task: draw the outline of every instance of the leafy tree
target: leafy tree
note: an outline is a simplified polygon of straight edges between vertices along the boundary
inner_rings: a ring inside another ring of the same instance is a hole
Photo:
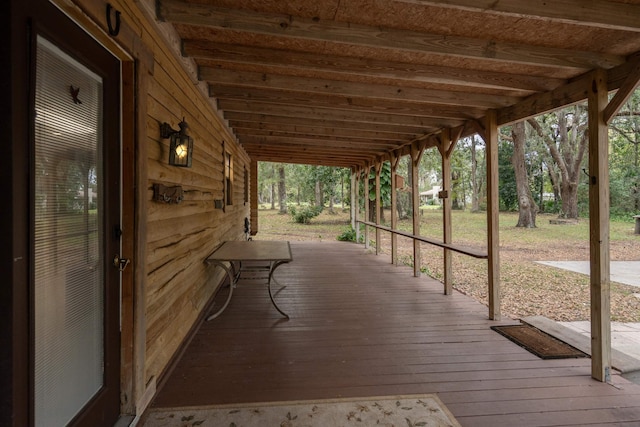
[[[389,206],[391,202],[391,167],[390,162],[386,161],[382,163],[380,175],[380,198],[381,196],[380,205],[380,221],[384,222],[384,206]],[[369,203],[369,209],[370,217],[368,221],[375,222],[376,218],[376,172],[374,168],[371,168],[368,178],[369,180],[369,193],[368,197]]]
[[[274,164],[269,162],[260,162],[258,165],[258,173],[259,177],[258,182],[258,200],[260,204],[266,203],[270,203],[273,209],[275,203],[272,190],[276,178],[274,172]]]
[[[517,187],[515,179],[515,174],[511,160],[513,156],[513,146],[504,135],[501,135],[498,144],[498,160],[499,182],[498,188],[499,198],[499,209],[503,211],[513,211],[517,210],[518,206]]]
[[[611,207],[612,215],[621,216],[626,216],[630,213],[640,213],[640,88],[634,93],[611,122],[610,127],[610,177]]]
[[[587,122],[587,113],[584,103],[526,120],[545,144],[549,156],[553,159],[554,167],[549,167],[549,173],[552,181],[559,190],[562,206],[560,217],[578,219],[578,188],[582,171],[582,165],[588,145]]]

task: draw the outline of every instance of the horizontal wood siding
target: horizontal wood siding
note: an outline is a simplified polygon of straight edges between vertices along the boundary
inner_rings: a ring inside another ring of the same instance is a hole
[[[213,321],[204,322],[153,403],[154,408],[231,403],[437,393],[463,426],[522,426],[606,424],[633,425],[640,422],[640,387],[614,374],[615,386],[598,382],[590,378],[590,359],[542,360],[490,329],[491,325],[516,323],[509,319],[499,322],[487,320],[487,307],[456,291],[450,296],[443,295],[441,283],[425,276],[415,278],[410,267],[395,267],[384,257],[368,253],[361,245],[339,242],[291,242],[293,262],[278,268],[275,276],[285,288],[276,294],[278,305],[291,316],[290,320],[283,319],[270,303],[264,282],[241,280],[226,311]],[[224,301],[222,289],[213,311]]]
[[[203,261],[216,245],[225,240],[243,238],[243,218],[249,215],[249,205],[243,204],[244,169],[250,170],[249,157],[228,131],[213,106],[210,98],[201,89],[194,77],[185,70],[184,63],[190,60],[182,58],[165,40],[170,39],[177,47],[179,39],[168,27],[149,20],[156,6],[152,0],[141,0],[135,4],[122,0],[110,0],[112,7],[121,14],[124,32],[113,40],[122,42],[135,58],[141,51],[153,59],[148,64],[149,74],[138,83],[143,85],[145,105],[140,107],[147,115],[138,145],[145,144],[144,148],[136,150],[147,157],[138,160],[139,170],[146,174],[146,189],[142,191],[146,200],[147,210],[138,216],[146,228],[146,274],[143,285],[144,295],[134,296],[145,300],[144,323],[146,328],[145,385],[152,377],[159,378],[223,278],[222,272],[205,265]],[[181,168],[168,165],[169,139],[160,139],[160,123],[167,122],[176,130],[183,117],[189,126],[188,132],[194,139],[193,167]],[[215,209],[214,200],[223,198],[222,142],[234,158],[234,205],[223,210]],[[179,204],[166,204],[153,201],[153,187],[155,183],[171,186],[181,185],[184,191],[184,201]],[[100,23],[104,20],[104,5],[97,5],[87,0],[73,0],[79,7]]]

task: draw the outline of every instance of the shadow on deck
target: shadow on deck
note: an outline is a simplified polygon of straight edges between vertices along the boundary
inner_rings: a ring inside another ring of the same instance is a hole
[[[516,321],[493,322],[487,319],[487,307],[460,293],[444,297],[442,284],[426,277],[414,278],[410,268],[392,266],[386,258],[367,253],[361,245],[337,242],[292,242],[293,262],[278,269],[275,277],[286,286],[276,297],[279,306],[291,316],[290,320],[283,319],[271,304],[263,282],[253,283],[241,281],[227,310],[218,319],[203,323],[173,371],[162,386],[150,409],[214,404],[436,393],[463,426],[524,426],[601,424],[640,425],[640,387],[617,375],[613,375],[613,385],[600,383],[590,378],[590,359],[541,360],[490,329],[492,325]]]

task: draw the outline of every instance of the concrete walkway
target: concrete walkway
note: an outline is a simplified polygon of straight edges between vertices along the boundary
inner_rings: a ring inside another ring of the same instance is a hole
[[[640,261],[610,261],[610,280],[613,282],[625,284],[638,287],[640,288]],[[535,261],[538,263],[576,272],[587,275],[590,275],[590,268],[589,261]]]
[[[640,323],[631,323],[611,322],[612,356],[623,354],[635,359],[640,363]],[[590,321],[580,321],[578,322],[556,322],[561,325],[580,334],[587,339],[590,339]],[[640,385],[640,369],[634,369],[633,362],[627,364],[627,370],[622,372],[622,376],[635,383]]]
[[[640,323],[633,323],[611,322],[611,343],[614,366],[623,372],[623,376],[636,383],[640,384]],[[535,326],[590,354],[590,321],[564,322],[553,322],[564,327],[565,331],[558,330],[552,325],[552,321],[548,321],[538,316],[534,316],[528,320]],[[610,281],[633,286],[640,288],[640,261],[610,261]],[[535,261],[538,263],[572,271],[590,276],[590,268],[589,261]],[[528,323],[527,319],[522,320]]]
[[[620,351],[639,360],[640,360],[640,323],[631,323],[611,322],[611,336],[612,348]],[[590,321],[579,321],[577,322],[556,322],[579,333],[590,338]]]

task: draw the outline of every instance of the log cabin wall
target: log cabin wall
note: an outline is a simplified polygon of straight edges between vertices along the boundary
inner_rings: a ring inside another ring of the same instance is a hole
[[[145,299],[146,343],[145,382],[161,375],[201,312],[216,290],[222,277],[220,273],[216,274],[202,262],[220,241],[243,239],[243,218],[249,215],[249,206],[244,204],[244,169],[249,167],[249,158],[224,128],[209,100],[205,98],[160,37],[143,17],[135,16],[148,32],[143,38],[153,53],[154,60],[153,77],[149,79],[148,95],[147,138],[144,142],[147,146],[147,191],[148,209],[146,213],[147,233],[147,246]],[[191,168],[179,168],[168,165],[168,140],[159,138],[159,124],[166,121],[176,128],[183,116],[189,125],[189,133],[194,139],[193,164]],[[169,186],[182,186],[185,200],[178,205],[153,202],[153,183],[159,183]],[[233,204],[217,210],[214,200],[224,200],[224,150],[230,154],[233,162]]]
[[[145,335],[143,378],[144,385],[159,379],[223,279],[222,273],[206,266],[203,261],[221,241],[244,239],[244,218],[250,216],[250,204],[245,193],[248,189],[244,181],[250,179],[250,158],[228,131],[209,98],[185,65],[188,61],[180,57],[178,37],[171,46],[172,33],[155,20],[155,2],[146,0],[136,2],[109,0],[112,10],[120,12],[121,33],[112,39],[138,63],[146,61],[146,73],[138,74],[136,110],[144,112],[137,120],[136,160],[137,180],[141,188],[137,190],[137,206],[146,207],[136,213],[136,233],[144,232],[142,241],[144,260],[132,260],[135,267],[144,271],[135,287],[144,299],[143,322]],[[167,122],[175,130],[183,118],[189,124],[188,134],[195,139],[192,168],[175,167],[168,164],[169,139],[160,138],[160,124]],[[57,5],[75,18],[90,32],[106,30],[106,2],[91,0],[63,0]],[[179,204],[154,201],[153,184],[161,184],[168,187],[181,186],[185,199]],[[224,151],[231,155],[233,167],[231,204],[224,203]],[[215,200],[223,200],[224,209],[216,208]],[[134,399],[141,399],[142,390],[138,390]],[[88,20],[94,28],[86,28]],[[107,34],[99,34],[97,38],[105,38]]]

